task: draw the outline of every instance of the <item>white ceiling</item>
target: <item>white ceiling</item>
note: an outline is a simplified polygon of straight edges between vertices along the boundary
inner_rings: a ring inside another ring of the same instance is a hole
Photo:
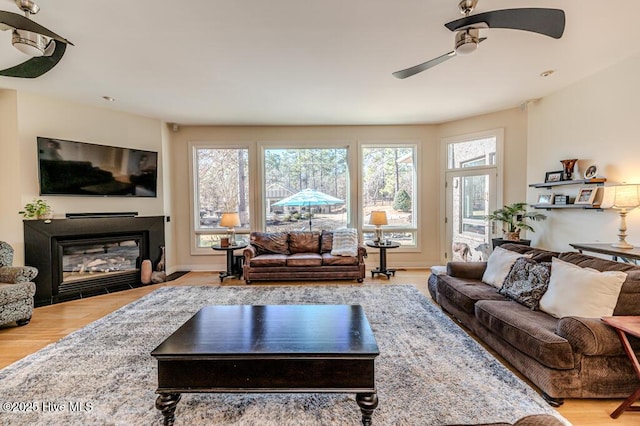
[[[90,105],[100,106],[185,125],[221,125],[432,124],[517,106],[529,99],[540,98],[639,52],[636,31],[637,15],[628,0],[480,0],[476,13],[499,9],[526,7],[550,7],[564,9],[568,18],[564,38],[557,40],[529,32],[509,30],[483,30],[481,35],[488,38],[473,55],[456,57],[434,68],[401,81],[390,74],[453,50],[453,35],[443,24],[460,17],[456,0],[196,0],[38,0],[42,11],[32,19],[73,42],[59,64],[48,73],[33,80],[0,77],[0,88],[12,88]],[[10,46],[10,31],[0,33],[0,70],[24,61],[23,56]],[[0,9],[19,13],[13,0],[0,0]],[[557,71],[552,76],[542,79],[540,72],[550,69]],[[101,96],[112,96],[116,102],[108,103]]]

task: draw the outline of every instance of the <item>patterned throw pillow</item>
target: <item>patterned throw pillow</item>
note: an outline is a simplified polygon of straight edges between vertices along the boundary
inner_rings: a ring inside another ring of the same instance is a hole
[[[533,310],[538,309],[539,302],[546,291],[549,284],[551,272],[551,262],[537,262],[529,258],[521,257],[515,261],[502,286],[498,292],[516,301]]]

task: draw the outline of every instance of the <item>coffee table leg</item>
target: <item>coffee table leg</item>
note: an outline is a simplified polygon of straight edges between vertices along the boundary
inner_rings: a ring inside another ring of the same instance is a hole
[[[378,398],[376,393],[360,393],[356,395],[356,401],[361,410],[362,414],[362,424],[365,426],[370,426],[372,423],[372,415],[375,409],[378,405]]]
[[[157,409],[161,411],[164,417],[164,426],[173,426],[175,419],[175,412],[177,404],[181,398],[181,394],[177,393],[162,393],[157,397],[155,405]]]

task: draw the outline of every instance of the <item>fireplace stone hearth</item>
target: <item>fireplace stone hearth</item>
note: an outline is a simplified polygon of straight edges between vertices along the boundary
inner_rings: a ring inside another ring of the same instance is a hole
[[[106,217],[24,221],[25,253],[25,264],[38,268],[39,273],[35,280],[36,284],[35,305],[39,306],[131,288],[142,285],[140,278],[140,266],[143,260],[148,259],[155,263],[160,259],[162,247],[164,243],[164,216],[154,216],[152,217]]]

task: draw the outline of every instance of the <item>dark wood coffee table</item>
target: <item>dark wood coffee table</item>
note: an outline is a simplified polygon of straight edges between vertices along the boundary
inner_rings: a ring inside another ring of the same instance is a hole
[[[361,305],[221,305],[204,307],[155,349],[150,353],[158,361],[158,382],[156,406],[163,413],[165,425],[174,425],[176,407],[183,393],[355,393],[357,403],[361,410],[363,425],[369,425],[378,401],[375,385],[374,361],[380,351]]]

